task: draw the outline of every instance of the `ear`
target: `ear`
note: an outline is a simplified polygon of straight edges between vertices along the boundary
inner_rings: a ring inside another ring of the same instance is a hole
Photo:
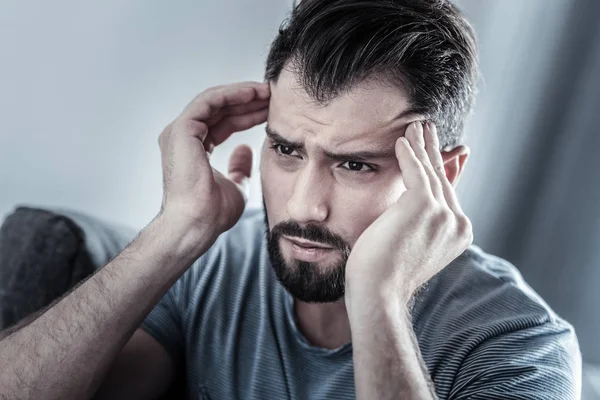
[[[469,155],[470,155],[470,149],[466,146],[460,146],[448,151],[442,151],[441,153],[444,164],[445,172],[448,179],[451,184],[455,187],[460,177]]]

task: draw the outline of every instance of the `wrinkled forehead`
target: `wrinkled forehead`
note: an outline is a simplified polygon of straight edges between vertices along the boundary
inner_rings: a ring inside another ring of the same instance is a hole
[[[271,95],[268,124],[272,128],[284,135],[304,136],[313,133],[335,141],[343,141],[367,137],[372,140],[378,137],[398,136],[416,116],[410,112],[408,99],[402,89],[373,80],[363,82],[325,104],[319,104],[310,97],[297,80],[293,73],[284,69],[276,83],[271,81]]]

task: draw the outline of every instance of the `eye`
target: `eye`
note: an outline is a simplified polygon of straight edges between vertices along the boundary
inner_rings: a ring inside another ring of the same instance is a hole
[[[369,172],[374,171],[374,168],[368,164],[360,162],[350,161],[348,161],[343,164],[342,163],[342,168],[346,169],[353,172]]]
[[[293,154],[297,151],[292,147],[281,144],[273,144],[271,147],[279,154],[285,156],[295,156],[298,154]]]

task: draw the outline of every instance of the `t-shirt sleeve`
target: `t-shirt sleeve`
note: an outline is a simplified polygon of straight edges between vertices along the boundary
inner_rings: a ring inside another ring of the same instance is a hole
[[[484,341],[467,356],[454,383],[450,399],[463,400],[491,399],[520,400],[550,400],[559,399],[564,400],[579,399],[581,388],[581,356],[576,337],[572,327],[552,322],[546,324],[501,335]]]
[[[180,297],[183,280],[181,277],[167,292],[147,316],[141,324],[141,328],[152,336],[165,347],[177,365],[179,365],[183,362],[184,346],[184,339],[182,325],[182,317],[180,303]]]

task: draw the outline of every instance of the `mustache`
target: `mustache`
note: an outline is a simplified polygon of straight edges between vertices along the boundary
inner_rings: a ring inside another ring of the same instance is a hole
[[[272,240],[274,240],[283,235],[287,236],[300,238],[324,244],[339,250],[346,254],[349,254],[351,249],[350,245],[341,237],[326,227],[318,225],[312,224],[301,225],[295,221],[289,220],[276,224],[271,230],[269,234]]]

